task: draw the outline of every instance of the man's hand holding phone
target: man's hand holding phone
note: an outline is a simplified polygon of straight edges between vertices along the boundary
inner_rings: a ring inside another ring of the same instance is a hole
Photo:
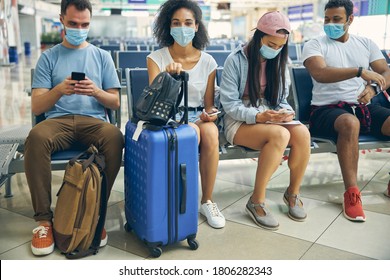
[[[95,85],[92,80],[88,79],[85,74],[86,73],[78,72],[72,72],[71,75],[71,80],[73,84],[74,88],[73,89],[75,94],[91,96],[95,96],[98,90],[99,90]]]

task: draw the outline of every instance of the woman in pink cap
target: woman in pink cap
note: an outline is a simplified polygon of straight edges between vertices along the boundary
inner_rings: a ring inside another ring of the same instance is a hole
[[[287,17],[280,12],[276,11],[264,14],[259,20],[252,39],[245,45],[238,47],[226,60],[222,76],[220,92],[221,104],[225,113],[223,119],[224,132],[227,139],[231,144],[238,145],[261,151],[259,155],[255,181],[254,190],[246,205],[246,210],[257,225],[266,229],[275,230],[279,228],[279,223],[265,204],[266,187],[272,175],[279,166],[286,147],[290,147],[288,166],[290,170],[290,181],[282,198],[288,207],[288,216],[295,221],[304,221],[307,215],[299,194],[300,186],[306,169],[310,154],[310,135],[308,129],[302,124],[288,124],[294,119],[294,111],[286,100],[288,94],[287,71],[288,48],[287,43],[291,28]]]

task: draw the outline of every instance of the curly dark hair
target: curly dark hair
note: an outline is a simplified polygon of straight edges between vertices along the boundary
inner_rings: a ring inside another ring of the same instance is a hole
[[[273,59],[267,60],[266,69],[266,86],[264,94],[265,99],[273,106],[278,105],[286,95],[284,84],[286,83],[285,71],[288,58],[288,39],[280,53]],[[261,40],[266,34],[261,31],[256,29],[256,30],[252,38],[248,43],[248,49],[247,47],[249,82],[248,87],[250,103],[257,108],[257,101],[260,100],[260,80],[259,80],[261,68],[260,55],[259,48]],[[283,85],[281,97],[279,95],[279,86]],[[281,78],[282,83],[279,82]]]
[[[192,11],[193,15],[195,19],[195,23],[198,24],[198,30],[195,34],[195,36],[192,41],[192,45],[197,49],[202,50],[209,44],[209,40],[207,31],[202,21],[202,12],[198,4],[191,0],[169,0],[160,6],[158,11],[158,15],[155,21],[154,26],[153,32],[156,39],[159,44],[164,47],[170,46],[174,44],[174,40],[170,33],[171,20],[173,15],[178,9],[185,8]]]
[[[92,15],[92,6],[89,0],[62,0],[61,3],[61,15],[65,15],[66,13],[67,8],[72,5],[74,5],[76,9],[80,11],[85,11],[83,10],[87,9],[89,10],[91,15]]]
[[[352,1],[348,0],[330,0],[325,6],[324,10],[326,10],[330,8],[335,8],[344,7],[346,11],[347,18],[351,15],[353,14],[353,8],[354,6]]]

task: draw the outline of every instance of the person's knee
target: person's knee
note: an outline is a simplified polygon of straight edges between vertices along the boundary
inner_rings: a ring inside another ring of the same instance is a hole
[[[343,115],[338,118],[337,119],[335,123],[336,128],[339,128],[339,130],[347,130],[347,128],[350,129],[356,129],[360,127],[360,124],[358,118],[353,115],[352,115],[347,114]]]
[[[201,126],[203,127],[200,128],[201,142],[206,143],[207,143],[208,146],[218,146],[219,138],[219,132],[217,127],[212,123],[208,123]]]
[[[110,133],[102,134],[103,136],[99,139],[97,143],[94,143],[97,148],[98,148],[99,152],[103,154],[105,156],[106,162],[107,165],[111,165],[112,162],[116,166],[120,161],[122,159],[122,155],[124,146],[124,139],[123,135],[119,129],[113,129]]]
[[[192,123],[188,123],[188,125],[194,129],[197,135],[198,140],[198,144],[200,141],[200,130],[198,126],[196,124]]]
[[[215,123],[206,123],[200,127],[200,132],[202,139],[204,138],[208,138],[212,141],[218,141],[218,129],[216,125],[213,124]]]
[[[110,142],[113,144],[118,144],[116,145],[122,144],[120,145],[123,149],[124,143],[124,137],[122,133],[117,127],[113,126],[107,126],[103,132],[102,135],[103,135],[103,139],[105,139],[105,141]]]
[[[390,118],[389,116],[383,124],[381,128],[381,133],[384,135],[390,136]]]
[[[45,130],[39,129],[38,129],[35,127],[30,130],[29,134],[26,139],[25,144],[25,149],[29,149],[27,148],[30,147],[31,144],[31,147],[43,146],[51,142],[51,138],[45,133]]]
[[[299,127],[298,125],[294,131],[294,132],[291,136],[291,140],[299,139],[299,142],[304,142],[302,141],[309,142],[310,142],[311,136],[309,131],[307,127],[303,125],[300,125]]]
[[[116,146],[117,151],[120,151],[121,154],[123,147],[124,149],[124,144],[125,142],[123,134],[119,131],[120,132],[115,132],[112,136],[111,140],[111,144]]]
[[[286,147],[289,141],[291,136],[289,131],[285,128],[282,126],[276,126],[272,129],[270,129],[270,130],[267,137],[267,141],[275,144],[278,146],[282,147]]]
[[[358,119],[355,116],[351,115],[345,115],[338,118],[335,123],[335,128],[339,135],[340,136],[349,134],[358,133],[360,128],[360,123]]]

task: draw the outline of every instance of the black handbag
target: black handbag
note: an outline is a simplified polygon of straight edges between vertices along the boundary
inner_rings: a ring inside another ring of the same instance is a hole
[[[162,72],[158,74],[150,85],[145,87],[136,104],[136,115],[139,121],[140,120],[146,121],[153,125],[161,126],[167,124],[170,118],[174,118],[177,112],[177,108],[181,101],[183,96],[183,90],[180,90],[184,78],[187,77],[188,82],[188,74],[172,75],[166,72]]]

